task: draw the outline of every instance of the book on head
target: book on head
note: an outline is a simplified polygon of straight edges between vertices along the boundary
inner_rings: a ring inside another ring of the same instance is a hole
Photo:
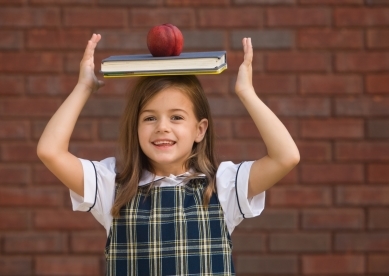
[[[101,67],[101,73],[103,73],[105,77],[122,77],[141,76],[164,75],[181,75],[190,74],[194,75],[201,74],[218,74],[225,70],[227,67],[226,51],[212,51],[208,52],[192,52],[182,53],[178,56],[158,57],[154,57],[150,54],[126,55],[121,55],[111,56],[102,60]]]

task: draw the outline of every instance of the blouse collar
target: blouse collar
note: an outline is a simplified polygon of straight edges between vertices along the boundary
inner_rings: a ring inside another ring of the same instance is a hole
[[[194,172],[191,168],[190,170],[182,174],[176,176],[171,174],[170,176],[161,176],[155,175],[147,170],[143,170],[141,178],[139,182],[138,186],[143,186],[152,183],[154,180],[154,182],[159,181],[166,178],[173,178],[171,179],[183,178],[187,177],[194,173]],[[205,174],[199,174],[198,177],[205,177]]]

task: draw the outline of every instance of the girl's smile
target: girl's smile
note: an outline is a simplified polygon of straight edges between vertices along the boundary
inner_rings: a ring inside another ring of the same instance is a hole
[[[199,142],[203,139],[205,133],[209,122],[205,119],[198,121],[194,113],[193,105],[188,96],[183,92],[176,88],[171,87],[159,92],[144,105],[139,116],[138,127],[138,136],[141,149],[148,158],[157,175],[163,176],[172,174],[176,175],[184,173],[189,168],[185,168],[185,163],[191,154],[194,143]]]

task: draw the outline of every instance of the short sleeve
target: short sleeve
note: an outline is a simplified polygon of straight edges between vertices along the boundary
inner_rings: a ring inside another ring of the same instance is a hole
[[[70,191],[70,195],[72,203],[72,207],[74,211],[78,211],[91,212],[94,217],[105,227],[108,232],[112,219],[110,212],[114,201],[115,191],[115,179],[116,175],[115,170],[116,160],[112,157],[99,161],[92,161],[83,159],[79,159],[83,167],[84,179],[84,197],[82,197],[71,190]]]
[[[245,218],[251,218],[260,215],[264,208],[265,202],[265,191],[249,199],[247,198],[248,192],[248,181],[251,167],[254,161],[249,161],[238,164],[235,164],[231,162],[222,162],[219,167],[216,176],[217,191],[219,200],[224,212],[225,218],[230,235],[236,226]]]

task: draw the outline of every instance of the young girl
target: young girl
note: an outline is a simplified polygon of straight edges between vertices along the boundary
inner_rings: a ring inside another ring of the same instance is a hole
[[[90,95],[105,84],[94,75],[94,50],[101,37],[94,34],[88,43],[80,67],[79,80],[73,91],[50,120],[39,141],[37,152],[44,164],[69,188],[74,210],[89,211],[106,229],[108,238],[105,251],[107,262],[106,275],[235,275],[231,255],[232,246],[230,236],[233,230],[243,219],[259,215],[264,207],[265,191],[287,174],[299,161],[299,152],[289,133],[276,116],[257,96],[252,85],[252,62],[253,52],[250,38],[243,38],[244,60],[239,69],[235,91],[253,119],[267,147],[267,155],[258,160],[236,164],[224,162],[217,166],[214,155],[213,126],[208,103],[200,84],[195,76],[141,77],[129,97],[120,128],[120,155],[118,159],[111,157],[98,162],[79,159],[68,151],[69,141],[78,116]]]

